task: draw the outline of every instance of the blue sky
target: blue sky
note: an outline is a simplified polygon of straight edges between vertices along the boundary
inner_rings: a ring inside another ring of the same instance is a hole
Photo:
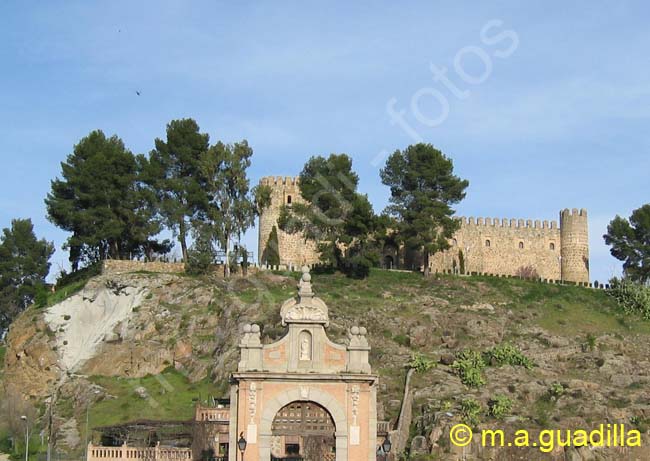
[[[453,158],[457,174],[471,181],[467,197],[457,208],[460,215],[556,220],[562,207],[589,209],[592,279],[604,280],[617,272],[621,264],[611,257],[601,237],[613,215],[625,215],[649,201],[650,141],[650,30],[647,26],[650,10],[646,2],[434,2],[258,2],[104,2],[70,1],[32,2],[4,1],[0,7],[0,145],[0,227],[8,227],[13,217],[32,217],[38,234],[56,242],[53,271],[66,266],[67,256],[60,248],[67,235],[46,221],[43,200],[73,145],[94,128],[119,135],[134,153],[147,153],[172,119],[192,116],[213,139],[231,142],[246,138],[254,149],[252,180],[267,175],[296,175],[309,156],[342,151],[351,155],[360,178],[360,190],[368,194],[377,212],[384,209],[389,191],[379,182],[379,169],[386,154],[422,138]],[[435,80],[431,68],[447,68],[446,81]],[[404,123],[395,123],[387,107],[404,112]],[[254,247],[254,229],[245,238]]]

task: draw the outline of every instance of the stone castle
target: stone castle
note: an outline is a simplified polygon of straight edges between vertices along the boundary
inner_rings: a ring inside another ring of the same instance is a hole
[[[498,275],[527,275],[536,274],[539,278],[579,283],[589,283],[589,273],[588,217],[586,209],[565,209],[560,212],[559,226],[557,221],[466,217],[459,218],[461,225],[451,241],[449,250],[433,255],[430,259],[431,272],[479,273]],[[298,177],[263,177],[259,184],[270,186],[272,191],[271,204],[260,216],[259,229],[259,264],[266,264],[266,250],[274,227],[276,228],[278,249],[281,265],[297,267],[301,265],[317,263],[319,259],[315,244],[306,240],[299,234],[287,234],[279,229],[277,222],[282,205],[305,202],[299,192]],[[414,254],[395,244],[388,243],[383,247],[382,266],[389,269],[419,269],[422,264],[421,255]]]

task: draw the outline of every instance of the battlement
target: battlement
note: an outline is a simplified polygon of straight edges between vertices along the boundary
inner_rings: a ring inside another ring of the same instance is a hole
[[[457,219],[461,221],[461,226],[478,226],[506,228],[519,228],[542,229],[558,229],[558,223],[554,220],[550,221],[546,220],[542,221],[541,220],[502,218],[478,217],[480,218],[470,217],[458,217]]]
[[[298,185],[299,179],[298,177],[294,177],[288,176],[285,177],[281,176],[268,176],[260,178],[260,185],[273,186],[290,186],[294,187]]]
[[[563,218],[572,216],[575,217],[580,217],[587,218],[587,210],[583,208],[584,209],[577,210],[579,209],[574,208],[570,210],[568,208],[561,210],[561,217]]]

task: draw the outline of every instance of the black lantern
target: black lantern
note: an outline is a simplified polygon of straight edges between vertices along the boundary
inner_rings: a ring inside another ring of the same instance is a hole
[[[390,441],[389,436],[386,436],[386,437],[382,444],[382,448],[385,454],[386,452],[386,454],[390,453],[392,447],[392,443]]]
[[[241,431],[239,439],[237,443],[238,448],[242,454],[242,457],[245,451],[247,446],[247,442],[243,435],[243,431],[242,433]]]

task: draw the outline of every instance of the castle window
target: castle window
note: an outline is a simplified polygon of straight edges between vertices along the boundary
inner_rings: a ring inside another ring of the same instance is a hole
[[[519,242],[518,246],[520,250],[521,249],[524,249],[524,244],[523,242]]]
[[[490,247],[491,246],[491,242],[488,238],[486,241],[485,239],[485,245],[486,247]]]
[[[287,204],[291,204],[292,202],[292,197],[293,196],[289,195],[287,197]]]
[[[552,251],[556,250],[555,249],[555,243],[553,242],[552,241],[549,245],[549,249]]]
[[[457,239],[454,238],[452,241],[453,245],[456,246],[457,246]]]

